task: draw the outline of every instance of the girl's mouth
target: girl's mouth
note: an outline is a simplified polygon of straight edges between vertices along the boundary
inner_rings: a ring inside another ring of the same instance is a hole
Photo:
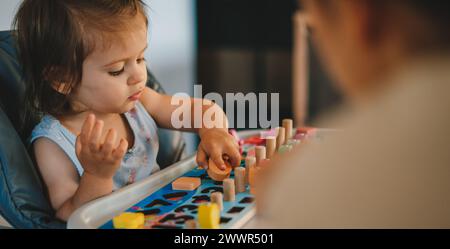
[[[135,101],[139,99],[143,91],[142,90],[130,96],[128,99],[132,101]]]

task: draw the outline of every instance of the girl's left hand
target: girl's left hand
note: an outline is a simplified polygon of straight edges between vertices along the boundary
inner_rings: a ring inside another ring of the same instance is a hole
[[[196,160],[199,165],[207,170],[208,164],[208,159],[211,158],[212,160],[220,169],[225,170],[226,168],[224,160],[228,161],[232,167],[239,167],[241,160],[241,156],[239,152],[239,146],[237,142],[233,136],[229,134],[226,130],[222,129],[208,129],[202,133],[201,137],[201,141],[198,147],[197,156]]]

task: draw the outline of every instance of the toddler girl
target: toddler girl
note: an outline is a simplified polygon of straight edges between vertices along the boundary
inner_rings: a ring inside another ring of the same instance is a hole
[[[158,149],[157,127],[172,128],[171,114],[178,107],[171,104],[171,97],[157,93],[146,86],[147,76],[144,52],[147,47],[147,29],[148,23],[142,0],[25,0],[21,5],[15,18],[18,49],[23,67],[27,89],[26,98],[31,111],[44,114],[42,120],[33,130],[30,142],[33,146],[37,164],[48,190],[51,203],[59,219],[66,220],[74,210],[89,201],[110,193],[114,190],[144,178],[159,169],[156,160]],[[223,127],[188,129],[182,130],[198,132],[201,139],[197,154],[197,162],[202,166],[206,166],[207,159],[211,158],[217,165],[224,165],[223,157],[236,167],[240,162],[238,147],[232,136],[228,134],[225,114],[217,105],[205,101],[201,104],[203,113],[210,108],[223,115]],[[195,102],[204,100],[191,98],[192,110]],[[210,127],[202,121],[203,127]],[[193,116],[187,119],[195,121]]]

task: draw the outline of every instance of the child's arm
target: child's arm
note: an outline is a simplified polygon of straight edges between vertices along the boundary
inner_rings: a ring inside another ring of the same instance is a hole
[[[228,132],[228,121],[226,115],[220,107],[211,101],[206,99],[198,99],[190,98],[191,108],[190,106],[191,114],[190,120],[191,126],[189,127],[194,127],[195,119],[195,106],[201,106],[201,118],[206,111],[213,112],[222,116],[223,123],[216,127],[212,127],[213,125],[202,119],[202,128],[182,128],[179,130],[197,132],[201,138],[201,142],[198,148],[197,157],[197,162],[202,166],[207,167],[207,157],[211,158],[220,168],[225,169],[223,158],[225,155],[233,166],[239,166],[241,158],[239,152],[239,147],[235,140]],[[179,107],[171,104],[172,96],[160,94],[150,88],[146,88],[140,100],[148,111],[156,121],[160,127],[174,129],[171,119],[172,113]]]
[[[121,142],[117,148],[113,151],[114,139],[115,133],[111,131],[104,143],[100,145],[99,140],[102,128],[101,122],[95,122],[95,118],[91,117],[84,123],[82,132],[77,140],[77,155],[84,169],[83,175],[79,177],[71,161],[58,145],[46,138],[37,139],[34,144],[34,148],[36,159],[39,169],[48,189],[50,199],[52,206],[56,211],[56,216],[62,220],[67,220],[74,210],[89,201],[108,194],[112,192],[113,186],[113,182],[112,178],[115,172],[120,165],[121,159],[126,150],[127,146],[127,142]]]

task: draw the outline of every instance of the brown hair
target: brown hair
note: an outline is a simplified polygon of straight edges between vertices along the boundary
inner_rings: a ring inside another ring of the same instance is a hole
[[[411,43],[418,43],[416,44],[411,44],[418,47],[418,49],[448,49],[450,46],[450,33],[447,25],[450,23],[450,2],[439,0],[364,0],[371,5],[371,10],[379,12],[379,16],[383,17],[388,9],[393,9],[394,16],[398,10],[406,10],[416,14],[410,18],[419,18],[413,21],[418,21],[422,23],[426,30],[426,34],[422,34],[414,25],[407,25],[414,22],[406,21],[402,31],[406,34],[411,35],[410,39]],[[323,7],[323,8],[329,15],[333,15],[333,4],[340,0],[314,0],[315,3]]]
[[[133,27],[130,21],[139,14],[148,24],[145,9],[145,4],[140,0],[25,0],[20,6],[13,22],[16,32],[18,52],[23,69],[24,77],[26,84],[26,100],[27,112],[47,113],[53,115],[65,114],[71,111],[69,96],[60,93],[54,89],[54,84],[60,82],[66,82],[64,92],[78,87],[82,78],[82,65],[87,56],[94,51],[95,47],[101,44],[108,46],[107,42],[112,36],[121,38],[120,33]]]

